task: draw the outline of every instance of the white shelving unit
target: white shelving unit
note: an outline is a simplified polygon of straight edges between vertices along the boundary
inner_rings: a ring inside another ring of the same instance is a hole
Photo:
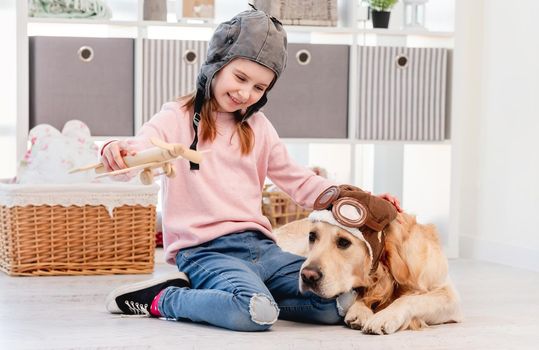
[[[15,53],[17,65],[17,99],[16,103],[17,117],[17,160],[21,159],[27,148],[27,137],[29,122],[29,68],[28,35],[35,35],[122,37],[131,37],[135,39],[135,129],[139,128],[142,120],[141,110],[142,98],[142,38],[175,38],[205,40],[209,39],[217,23],[191,23],[170,21],[174,14],[169,13],[169,22],[145,21],[142,17],[143,0],[134,0],[128,4],[126,0],[116,0],[122,7],[122,15],[108,20],[36,18],[28,18],[27,13],[27,2],[11,0],[15,9],[17,48]],[[451,48],[453,44],[453,33],[442,31],[383,29],[366,28],[358,22],[358,0],[343,0],[338,3],[346,8],[340,12],[346,14],[337,27],[285,26],[289,36],[289,42],[324,43],[345,43],[351,45],[349,64],[349,70],[351,78],[358,75],[358,45],[418,46]],[[372,190],[376,193],[381,192],[390,192],[402,198],[404,172],[403,167],[404,147],[410,142],[378,142],[356,140],[356,124],[354,116],[358,114],[358,103],[355,97],[358,90],[356,79],[349,79],[348,139],[285,139],[286,144],[305,153],[311,144],[343,145],[349,148],[349,176],[345,181],[361,185],[364,181],[364,176],[359,168],[358,159],[372,158],[363,154],[362,146],[368,146],[376,155],[375,159],[369,159],[374,169],[371,179]],[[451,256],[458,256],[458,240],[448,236],[446,240],[446,252]],[[450,141],[432,143],[450,146]],[[239,11],[247,8],[247,1]]]

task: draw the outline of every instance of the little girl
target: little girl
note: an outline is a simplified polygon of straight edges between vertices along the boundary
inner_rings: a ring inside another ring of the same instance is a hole
[[[301,206],[310,208],[323,190],[335,184],[296,164],[291,158],[269,120],[258,110],[267,102],[267,94],[281,74],[286,64],[286,34],[280,21],[254,9],[241,13],[218,26],[209,44],[207,59],[201,68],[195,93],[163,106],[162,110],[143,126],[136,138],[129,141],[113,141],[102,149],[103,162],[110,171],[125,168],[122,157],[150,146],[149,138],[157,137],[167,142],[191,144],[191,149],[210,150],[200,166],[183,161],[175,161],[176,177],[163,179],[163,214],[164,243],[167,262],[176,264],[181,273],[117,288],[107,298],[107,309],[113,313],[137,314],[206,323],[238,331],[260,331],[268,329],[279,318],[298,321],[334,324],[342,322],[345,307],[334,300],[322,299],[311,293],[301,294],[299,290],[299,271],[304,258],[283,251],[276,245],[269,221],[261,213],[262,187],[267,176]],[[391,195],[384,196],[398,207],[398,202]]]

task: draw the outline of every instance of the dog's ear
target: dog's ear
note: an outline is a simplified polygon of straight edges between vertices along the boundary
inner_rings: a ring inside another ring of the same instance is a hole
[[[313,222],[306,218],[294,221],[287,224],[279,227],[273,230],[274,235],[293,234],[305,234],[310,231],[314,224]]]

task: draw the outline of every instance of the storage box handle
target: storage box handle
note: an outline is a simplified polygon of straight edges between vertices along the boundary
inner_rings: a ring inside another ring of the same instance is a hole
[[[92,48],[88,46],[83,46],[79,48],[78,53],[79,59],[84,62],[89,62],[93,60],[94,56],[94,52]]]
[[[304,49],[300,50],[296,53],[296,59],[300,65],[306,65],[310,63],[311,59],[311,54],[308,50]]]
[[[185,62],[189,64],[193,64],[196,63],[198,56],[196,52],[192,50],[187,50],[184,55],[183,58]]]
[[[407,68],[409,60],[407,56],[405,54],[401,54],[396,57],[395,62],[398,68],[404,69]]]

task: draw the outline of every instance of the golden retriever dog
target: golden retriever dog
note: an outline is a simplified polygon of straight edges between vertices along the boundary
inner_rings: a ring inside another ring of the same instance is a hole
[[[388,334],[407,329],[415,330],[431,325],[461,321],[458,296],[448,276],[448,262],[443,253],[436,229],[433,225],[424,225],[417,223],[414,216],[401,212],[384,231],[385,235],[381,257],[371,272],[372,258],[366,243],[341,227],[322,221],[313,221],[306,219],[296,221],[275,230],[278,245],[284,250],[307,257],[301,269],[299,282],[301,291],[311,291],[324,298],[334,298],[352,291],[356,291],[355,300],[346,313],[344,322],[350,327],[371,334]]]

